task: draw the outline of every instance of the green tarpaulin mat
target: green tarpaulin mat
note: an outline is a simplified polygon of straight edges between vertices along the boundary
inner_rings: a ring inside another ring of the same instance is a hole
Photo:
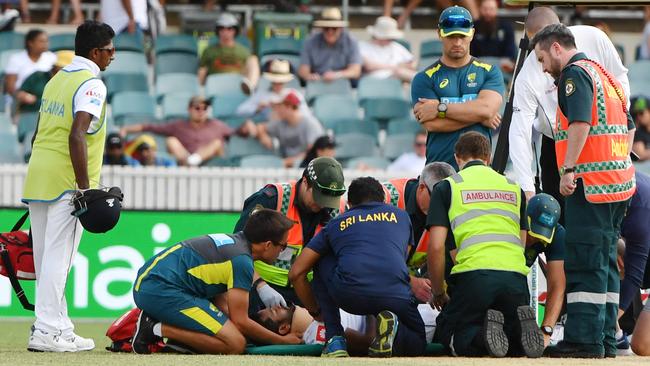
[[[313,344],[309,345],[272,345],[255,347],[257,346],[250,346],[246,348],[246,354],[267,355],[281,355],[304,356],[320,356],[322,348],[322,345],[318,344]],[[444,355],[444,349],[442,344],[435,343],[431,343],[427,345],[425,354],[429,356],[439,356]]]

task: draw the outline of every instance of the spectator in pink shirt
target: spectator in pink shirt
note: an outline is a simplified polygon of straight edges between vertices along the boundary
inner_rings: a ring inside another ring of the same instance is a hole
[[[164,124],[136,124],[123,127],[120,132],[124,136],[129,133],[147,132],[167,136],[166,143],[168,152],[176,159],[179,165],[197,166],[214,157],[223,155],[225,142],[235,131],[230,127],[221,121],[209,118],[208,112],[209,100],[199,96],[194,96],[189,103],[189,121],[179,120]]]

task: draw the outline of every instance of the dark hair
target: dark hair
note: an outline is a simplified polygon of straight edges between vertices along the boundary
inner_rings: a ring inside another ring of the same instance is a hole
[[[289,219],[280,213],[274,210],[263,208],[262,209],[254,210],[248,219],[244,227],[243,231],[247,239],[252,243],[259,243],[267,241],[271,241],[274,243],[280,243],[288,230],[294,225],[294,221]]]
[[[353,180],[348,189],[348,202],[350,206],[354,206],[368,202],[384,202],[384,191],[383,187],[379,181],[372,177],[361,177]]]
[[[104,23],[87,20],[77,28],[75,39],[75,55],[88,58],[89,54],[92,49],[104,47],[109,44],[116,34],[111,27]]]
[[[269,317],[262,319],[258,311],[251,314],[250,318],[254,321],[261,325],[268,330],[273,332],[279,334],[280,323],[273,320]],[[295,305],[292,305],[287,308],[290,313],[290,317],[289,322],[290,324],[292,320],[295,312]]]
[[[24,46],[27,51],[29,49],[28,44],[36,39],[40,35],[45,33],[46,32],[41,29],[30,29],[27,33],[24,40]]]
[[[575,39],[569,28],[562,24],[550,24],[537,33],[533,38],[530,45],[531,50],[535,48],[538,44],[541,50],[548,51],[551,45],[556,42],[566,49],[575,49],[576,47]]]
[[[456,143],[454,149],[455,154],[461,159],[465,160],[473,158],[489,161],[491,153],[490,142],[483,134],[475,131],[470,131],[462,134]]]
[[[323,135],[315,140],[310,149],[306,153],[304,158],[299,167],[307,167],[308,163],[312,160],[318,157],[317,152],[322,149],[329,148],[335,148],[336,144],[333,138],[328,135]]]

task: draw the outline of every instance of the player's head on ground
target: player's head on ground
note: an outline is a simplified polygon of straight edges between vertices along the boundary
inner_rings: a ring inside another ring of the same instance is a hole
[[[372,177],[361,177],[353,180],[349,186],[348,195],[348,204],[352,207],[365,203],[374,202],[384,202],[385,197],[383,187],[379,181]]]
[[[525,25],[525,30],[527,35],[530,40],[541,30],[547,26],[553,24],[559,24],[560,21],[557,15],[551,8],[547,7],[534,7],[528,14],[526,18]]]
[[[455,169],[449,164],[445,162],[433,162],[426,165],[422,171],[419,178],[418,187],[416,193],[416,199],[418,206],[422,212],[422,213],[427,214],[430,201],[431,193],[435,185],[440,181],[456,173]]]
[[[99,67],[101,71],[105,70],[114,58],[115,49],[112,40],[115,36],[114,30],[108,25],[104,23],[93,21],[86,21],[77,28],[75,39],[75,55],[83,57],[92,61]]]
[[[302,184],[300,190],[300,205],[313,212],[318,212],[324,208],[338,209],[340,206],[340,199],[346,191],[342,167],[340,163],[334,159],[329,157],[320,157],[311,160],[303,172],[302,179]]]
[[[272,332],[282,335],[288,334],[292,329],[292,322],[296,308],[294,304],[286,307],[281,305],[276,305],[258,311],[257,313],[253,314],[252,319]]]
[[[530,49],[534,49],[537,59],[542,65],[543,71],[548,73],[556,79],[558,78],[562,70],[577,51],[574,37],[570,30],[563,24],[552,24],[545,27],[535,35],[531,41]]]
[[[448,58],[454,60],[464,59],[469,53],[469,47],[474,35],[474,24],[470,12],[465,8],[458,6],[453,6],[445,9],[440,15],[438,25],[438,33],[443,45],[443,55]]]
[[[528,234],[533,237],[541,240],[548,244],[552,242],[555,231],[561,215],[561,208],[557,200],[549,194],[541,193],[532,197],[528,203],[526,209],[526,214],[529,227]]]
[[[490,143],[486,136],[476,131],[470,131],[462,134],[456,143],[454,149],[454,155],[457,163],[460,169],[464,167],[466,163],[476,160],[480,160],[487,165],[490,163],[490,158],[491,152]]]
[[[287,247],[287,242],[289,229],[294,225],[294,222],[275,210],[262,208],[254,211],[249,218],[246,223],[243,230],[245,236],[251,243],[252,256],[254,260],[261,260],[269,264],[274,262],[282,251]]]

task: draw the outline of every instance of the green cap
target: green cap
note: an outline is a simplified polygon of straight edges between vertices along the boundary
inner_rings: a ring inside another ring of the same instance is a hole
[[[312,186],[313,199],[319,206],[328,208],[337,209],[339,208],[341,196],[346,192],[342,167],[340,163],[334,159],[329,157],[320,157],[310,161],[306,169],[308,178]]]
[[[632,112],[634,113],[638,113],[642,112],[647,109],[648,109],[648,102],[646,98],[642,96],[641,96],[637,98],[632,107]]]

